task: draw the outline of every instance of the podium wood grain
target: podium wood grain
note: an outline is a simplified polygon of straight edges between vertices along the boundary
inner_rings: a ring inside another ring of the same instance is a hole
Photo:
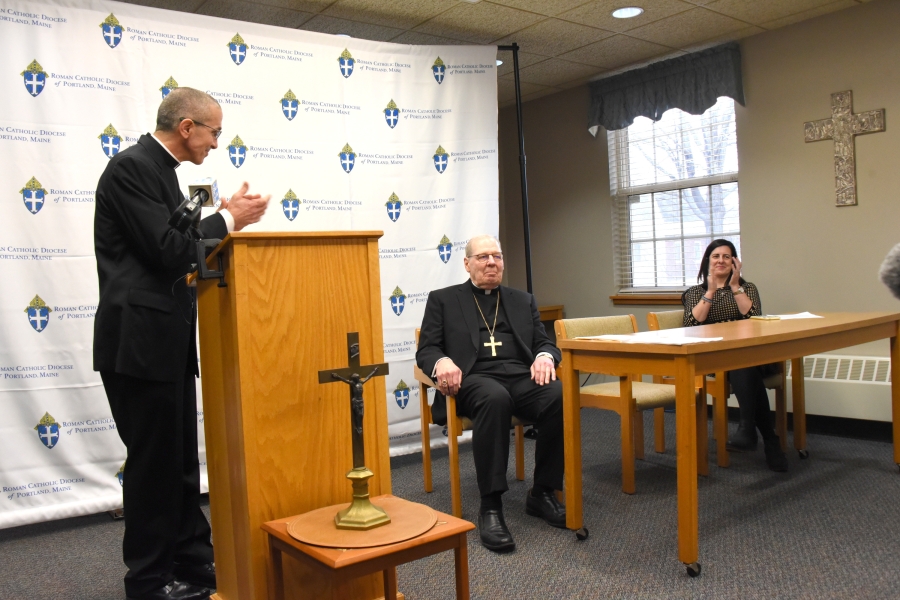
[[[233,233],[220,245],[227,287],[217,287],[218,280],[198,281],[200,346],[211,515],[218,584],[216,598],[227,600],[267,598],[267,545],[261,523],[351,500],[351,486],[344,476],[352,467],[349,397],[345,386],[319,385],[317,371],[347,365],[346,333],[359,331],[361,360],[365,364],[383,362],[382,307],[377,241],[382,232],[292,232],[288,233]],[[365,385],[365,450],[367,466],[376,473],[369,483],[372,496],[391,493],[385,389],[382,377],[375,377]],[[286,586],[300,597],[331,596],[330,584],[295,561],[285,564]],[[370,599],[381,596],[383,587],[380,573],[355,580],[348,598]]]

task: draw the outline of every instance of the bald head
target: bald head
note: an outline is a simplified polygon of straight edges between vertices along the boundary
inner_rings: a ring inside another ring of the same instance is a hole
[[[176,130],[181,120],[187,118],[203,122],[214,109],[219,107],[219,103],[211,96],[199,90],[187,87],[180,87],[171,91],[158,107],[156,131],[171,132]]]
[[[473,255],[473,250],[475,247],[480,245],[484,242],[492,242],[496,244],[497,249],[502,251],[500,242],[498,238],[490,235],[484,234],[485,235],[480,235],[470,238],[465,247],[465,255],[469,257]]]

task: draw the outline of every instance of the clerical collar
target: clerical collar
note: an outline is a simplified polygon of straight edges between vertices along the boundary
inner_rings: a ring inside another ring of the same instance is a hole
[[[484,289],[477,287],[470,279],[470,283],[474,294],[491,295],[493,291],[499,289],[499,287],[491,289]]]
[[[160,139],[156,137],[155,133],[151,133],[151,137],[162,146],[162,147],[177,163],[171,168],[176,169],[180,166],[181,162],[175,156]]]

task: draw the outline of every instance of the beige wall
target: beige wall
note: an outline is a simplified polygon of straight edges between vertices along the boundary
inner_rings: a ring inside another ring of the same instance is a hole
[[[746,106],[737,108],[743,258],[746,278],[760,286],[765,312],[900,310],[899,304],[876,278],[881,259],[900,239],[900,75],[900,0],[880,0],[742,40],[743,68]],[[634,312],[643,330],[646,308],[612,306],[609,296],[616,292],[612,271],[611,215],[605,133],[593,139],[586,130],[588,91],[583,86],[524,104],[524,114],[531,220],[534,292],[540,304],[565,304],[568,317]],[[853,89],[855,112],[885,108],[887,131],[856,138],[859,206],[838,208],[834,206],[832,142],[803,143],[803,122],[830,117],[830,93]],[[515,107],[500,110],[501,227],[510,285],[525,288]],[[887,354],[886,342],[855,350],[875,354]]]

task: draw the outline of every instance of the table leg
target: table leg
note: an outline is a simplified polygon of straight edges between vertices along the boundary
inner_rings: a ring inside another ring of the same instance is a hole
[[[384,596],[385,600],[395,600],[397,597],[397,576],[395,567],[391,567],[382,571],[384,588]]]
[[[470,596],[469,589],[468,559],[467,554],[467,537],[466,533],[459,534],[458,545],[454,550],[455,560],[455,576],[456,596],[457,600],[468,600]]]
[[[696,564],[699,555],[698,540],[697,439],[697,419],[696,396],[694,385],[695,368],[693,355],[675,356],[676,414],[677,478],[678,500],[678,530],[679,560],[688,566]]]
[[[900,378],[900,344],[897,336],[892,336],[890,340],[891,361],[890,365],[891,371],[891,388],[892,410],[893,433],[894,447],[894,462],[900,466],[900,438],[900,388],[896,383]]]
[[[701,388],[698,392],[697,407],[697,466],[699,475],[709,476],[708,443],[708,432],[709,428],[707,407],[705,378]]]
[[[578,373],[573,367],[573,356],[571,350],[562,350],[562,360],[560,366],[563,391],[565,474],[566,514],[566,527],[573,530],[581,529],[583,525],[582,508],[582,469],[580,407]]]
[[[806,448],[805,392],[804,362],[803,357],[791,359],[792,367],[792,404],[793,416],[794,444],[797,451],[802,453]]]
[[[274,546],[273,541],[273,537],[268,535],[269,545],[269,559],[268,580],[269,596],[270,600],[284,600],[284,583],[281,551]]]

